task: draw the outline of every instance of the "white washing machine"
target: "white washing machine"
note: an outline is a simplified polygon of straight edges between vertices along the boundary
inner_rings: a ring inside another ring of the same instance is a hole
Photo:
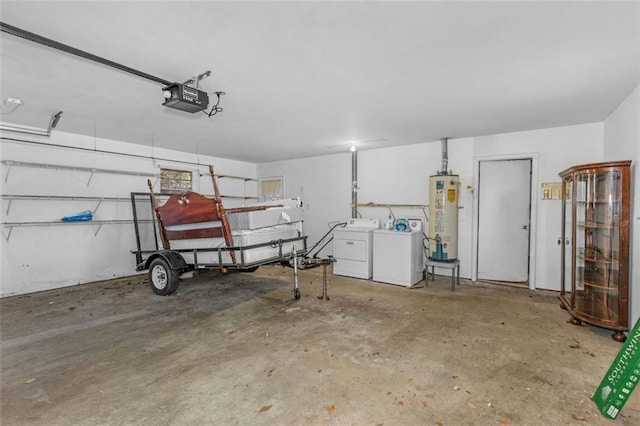
[[[421,230],[413,230],[409,232],[401,232],[390,230],[376,230],[373,234],[373,280],[380,282],[410,287],[423,279],[423,236]]]
[[[373,274],[373,232],[381,227],[379,219],[349,219],[346,226],[335,230],[333,236],[334,238],[333,243],[334,247],[333,254],[336,261],[333,265],[333,274],[365,279],[370,279]]]

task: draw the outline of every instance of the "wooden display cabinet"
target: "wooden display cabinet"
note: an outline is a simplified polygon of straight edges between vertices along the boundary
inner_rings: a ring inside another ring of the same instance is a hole
[[[560,298],[561,306],[571,314],[570,322],[577,325],[583,322],[613,330],[612,338],[620,342],[625,341],[628,329],[630,194],[630,161],[616,161],[575,166],[561,172],[563,201],[562,214],[562,273]]]

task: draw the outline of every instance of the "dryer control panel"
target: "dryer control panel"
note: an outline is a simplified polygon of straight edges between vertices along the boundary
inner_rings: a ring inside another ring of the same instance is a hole
[[[352,218],[347,221],[345,228],[359,228],[376,229],[380,229],[380,219],[364,218]]]

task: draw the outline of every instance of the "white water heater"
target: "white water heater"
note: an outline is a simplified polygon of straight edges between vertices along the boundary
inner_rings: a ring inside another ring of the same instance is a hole
[[[441,174],[430,176],[429,193],[429,231],[428,235],[429,241],[429,258],[439,261],[453,261],[457,259],[458,255],[458,208],[459,186],[459,176],[445,173]]]

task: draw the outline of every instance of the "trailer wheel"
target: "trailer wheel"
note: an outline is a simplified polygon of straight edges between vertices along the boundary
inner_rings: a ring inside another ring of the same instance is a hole
[[[149,276],[151,288],[155,294],[164,296],[173,294],[177,290],[179,283],[179,275],[176,270],[171,269],[165,258],[159,257],[152,261],[149,270]]]

